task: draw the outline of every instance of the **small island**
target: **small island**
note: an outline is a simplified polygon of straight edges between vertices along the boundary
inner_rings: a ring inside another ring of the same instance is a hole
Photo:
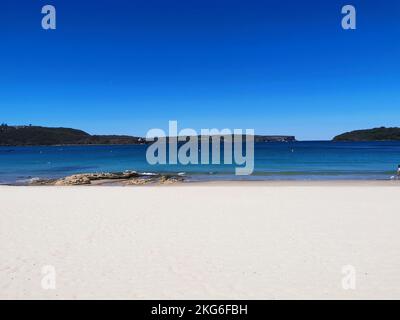
[[[385,127],[381,127],[379,128],[368,129],[362,130],[357,130],[341,134],[333,138],[333,141],[344,141],[354,142],[377,141],[400,141],[400,128],[396,127],[387,128]]]

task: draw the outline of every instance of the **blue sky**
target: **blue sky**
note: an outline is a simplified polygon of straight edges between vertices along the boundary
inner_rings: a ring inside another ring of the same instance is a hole
[[[1,2],[0,19],[0,123],[74,127],[98,134],[109,133],[143,135],[151,128],[167,128],[169,120],[177,120],[180,128],[254,128],[257,134],[294,134],[300,139],[329,139],[342,131],[379,126],[400,126],[400,2],[396,0],[329,1],[293,0],[265,1],[245,0],[132,0],[62,1],[6,0]],[[341,25],[341,6],[352,3],[357,9],[357,30],[342,30]],[[41,6],[52,3],[57,9],[57,30],[41,29]]]

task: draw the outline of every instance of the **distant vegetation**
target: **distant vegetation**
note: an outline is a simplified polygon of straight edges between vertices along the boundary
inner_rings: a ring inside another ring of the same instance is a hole
[[[123,145],[130,144],[142,144],[146,143],[145,138],[139,137],[120,135],[91,135],[81,130],[66,128],[53,128],[29,125],[27,126],[9,126],[6,124],[0,124],[0,146],[23,146],[46,145],[114,145],[119,144]],[[263,136],[257,135],[253,137],[255,142],[283,142],[296,141],[294,136]]]
[[[142,138],[128,136],[106,135],[91,135],[81,130],[66,128],[52,128],[36,126],[9,126],[3,123],[0,127],[0,145],[5,146],[22,146],[45,145],[68,145],[113,144],[139,144],[144,142]]]
[[[333,138],[333,141],[396,141],[400,140],[400,128],[395,127],[389,128],[383,127],[379,127],[381,128],[377,128],[362,130],[358,130],[345,133],[337,136]]]

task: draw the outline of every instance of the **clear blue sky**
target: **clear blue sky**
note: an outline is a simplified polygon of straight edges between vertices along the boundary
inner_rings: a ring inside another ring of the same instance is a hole
[[[166,128],[169,120],[178,120],[179,127],[206,128],[254,128],[257,134],[294,134],[300,139],[329,139],[342,131],[379,126],[400,126],[400,0],[348,0],[344,1],[330,0],[311,1],[287,0],[264,1],[246,0],[99,0],[95,1],[51,0],[2,0],[0,6],[0,122],[81,128],[91,133],[106,134],[110,133],[143,135],[151,128]],[[41,29],[41,6],[52,3],[57,9],[57,28],[54,32]],[[341,27],[341,6],[352,3],[357,8],[357,30],[344,31]]]

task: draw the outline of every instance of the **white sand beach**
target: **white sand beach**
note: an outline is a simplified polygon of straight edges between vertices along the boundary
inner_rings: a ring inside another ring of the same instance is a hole
[[[222,182],[168,186],[114,187],[0,187],[0,299],[277,299],[400,299],[400,184],[395,182],[263,182],[256,183]],[[351,265],[355,271],[355,289],[345,290],[342,285],[342,267]],[[42,268],[49,265],[56,271],[55,289],[44,289],[41,284],[43,279]]]

